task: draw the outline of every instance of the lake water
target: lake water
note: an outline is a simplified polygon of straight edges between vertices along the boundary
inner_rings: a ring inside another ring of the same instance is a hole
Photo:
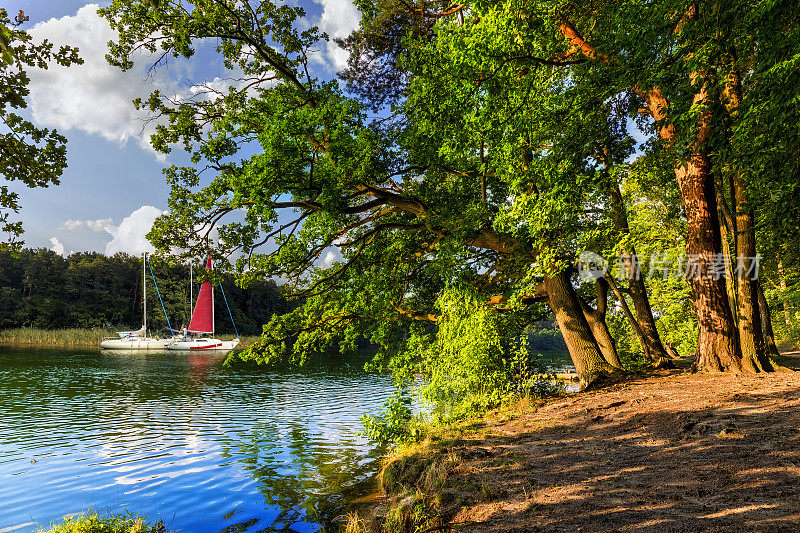
[[[90,508],[114,513],[126,510],[142,513],[150,519],[161,518],[168,529],[184,531],[316,531],[329,524],[349,503],[370,492],[381,453],[359,436],[361,415],[378,412],[392,390],[390,378],[363,372],[365,357],[327,357],[299,370],[271,371],[259,367],[225,366],[221,355],[158,353],[148,354],[84,351],[0,349],[0,533],[31,531]]]

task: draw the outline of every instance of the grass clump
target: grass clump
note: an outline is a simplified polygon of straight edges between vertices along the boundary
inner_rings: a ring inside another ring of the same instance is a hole
[[[104,516],[95,511],[90,511],[85,514],[67,518],[61,523],[51,525],[49,529],[39,529],[38,533],[164,533],[165,529],[161,519],[152,525],[146,522],[144,518],[136,514],[128,513]]]

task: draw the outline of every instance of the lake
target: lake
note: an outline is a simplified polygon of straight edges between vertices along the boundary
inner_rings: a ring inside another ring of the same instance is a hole
[[[12,349],[0,348],[0,533],[31,531],[90,508],[113,513],[127,510],[143,514],[151,520],[161,518],[170,531],[317,531],[326,526],[352,502],[373,490],[374,476],[380,465],[381,452],[359,435],[362,414],[376,414],[393,391],[390,377],[364,373],[363,366],[369,355],[323,357],[301,369],[275,371],[245,365],[224,366],[222,355],[191,354]]]

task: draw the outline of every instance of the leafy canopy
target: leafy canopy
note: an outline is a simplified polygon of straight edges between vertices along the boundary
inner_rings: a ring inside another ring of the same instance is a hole
[[[46,69],[53,62],[61,66],[82,64],[77,48],[69,46],[56,47],[46,40],[35,44],[27,32],[18,27],[28,19],[21,10],[12,22],[5,9],[0,8],[0,122],[0,175],[8,182],[17,181],[30,188],[43,187],[59,183],[59,178],[67,164],[66,155],[66,139],[55,131],[37,127],[18,112],[27,107],[28,86],[31,81],[26,70],[31,68]],[[9,236],[0,242],[0,249],[6,248],[19,249],[23,243],[19,238],[23,232],[22,224],[11,217],[20,210],[19,195],[6,184],[1,184],[0,189],[0,232]]]

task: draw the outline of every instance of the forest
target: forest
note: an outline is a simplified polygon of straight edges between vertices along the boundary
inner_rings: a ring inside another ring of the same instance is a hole
[[[47,249],[25,249],[18,252],[0,250],[0,329],[30,327],[51,329],[104,327],[125,330],[138,328],[142,322],[142,258],[120,253],[112,256],[91,252],[74,253],[65,258]],[[147,293],[148,327],[155,332],[167,330],[167,322],[159,300],[159,294],[173,329],[188,324],[191,310],[188,265],[173,264],[152,259],[153,273],[147,272]],[[256,335],[261,333],[261,324],[268,322],[272,314],[285,312],[289,308],[281,290],[274,282],[253,283],[246,291],[237,287],[230,276],[223,276],[222,285],[240,335]],[[216,324],[220,333],[235,333],[226,307],[218,291],[215,312]],[[196,298],[200,283],[195,278],[193,293]],[[153,283],[153,274],[158,284],[158,292]]]

